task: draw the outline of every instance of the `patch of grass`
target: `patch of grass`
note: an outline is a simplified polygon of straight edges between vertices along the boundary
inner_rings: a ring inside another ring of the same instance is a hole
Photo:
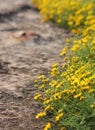
[[[61,66],[57,64],[53,64],[48,76],[40,75],[36,81],[36,85],[37,85],[41,93],[36,93],[34,99],[39,101],[43,106],[43,112],[38,113],[36,117],[37,118],[45,118],[47,119],[47,123],[44,129],[45,130],[94,130],[95,128],[95,35],[95,0],[89,0],[91,1],[85,0],[69,0],[65,1],[61,0],[47,0],[49,1],[44,0],[40,1],[41,0],[32,0],[37,6],[40,10],[41,14],[43,14],[43,20],[50,20],[58,24],[64,28],[68,28],[71,32],[75,34],[75,35],[72,41],[70,39],[66,39],[67,45],[65,49],[64,47],[62,51],[60,54],[64,59],[63,65]],[[69,54],[66,52],[70,52]]]

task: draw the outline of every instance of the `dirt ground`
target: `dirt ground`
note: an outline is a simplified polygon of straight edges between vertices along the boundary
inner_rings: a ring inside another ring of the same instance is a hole
[[[69,34],[63,29],[57,27],[53,24],[49,23],[42,23],[41,20],[41,16],[36,8],[32,5],[30,3],[28,0],[0,0],[0,130],[42,130],[44,125],[45,124],[41,121],[35,119],[35,116],[40,109],[39,105],[33,99],[33,97],[37,89],[35,88],[34,81],[37,77],[39,74],[43,73],[45,74],[51,68],[51,64],[56,62],[60,62],[63,60],[62,59],[59,55],[59,54],[61,50],[65,45],[65,39]],[[31,32],[38,35],[30,35],[29,33],[29,38],[25,38],[26,37],[26,33],[28,33]],[[24,35],[24,39],[23,38],[21,39]]]

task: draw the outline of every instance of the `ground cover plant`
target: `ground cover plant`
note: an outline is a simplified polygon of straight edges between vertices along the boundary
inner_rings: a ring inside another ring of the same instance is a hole
[[[43,14],[43,20],[50,20],[67,29],[74,33],[74,38],[71,40],[66,38],[67,46],[61,51],[60,55],[63,56],[63,65],[59,65],[58,63],[53,64],[51,70],[47,76],[41,74],[35,82],[40,91],[36,93],[34,99],[39,101],[42,105],[43,109],[43,111],[39,112],[36,116],[37,119],[41,118],[47,120],[47,123],[44,129],[45,130],[94,130],[95,128],[95,10],[95,0],[89,0],[91,1],[85,0],[66,0],[68,1],[60,0],[61,1],[55,0],[47,0],[49,1],[44,0],[40,1],[41,0],[32,0],[35,5],[40,9],[41,14]]]

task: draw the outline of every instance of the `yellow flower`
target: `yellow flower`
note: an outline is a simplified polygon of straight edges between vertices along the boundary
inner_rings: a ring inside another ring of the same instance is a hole
[[[43,103],[44,104],[49,104],[52,100],[52,98],[48,99],[45,99]]]
[[[59,114],[55,117],[55,121],[58,122],[64,114],[65,113],[60,112],[62,113],[57,113]]]
[[[53,67],[51,70],[51,74],[54,76],[60,73],[58,67]]]
[[[70,39],[68,38],[66,38],[66,43],[69,43],[70,41]]]
[[[72,46],[71,51],[75,51],[78,50],[79,46],[80,45],[73,45],[73,48]]]
[[[83,93],[80,93],[74,96],[75,99],[80,97],[82,94]]]
[[[36,115],[36,119],[38,119],[42,117],[46,116],[46,112],[44,111],[42,112],[41,112]]]
[[[52,63],[52,67],[57,67],[58,65],[58,63],[54,63],[53,65]]]
[[[73,25],[73,21],[69,21],[68,23],[70,27],[71,26]]]
[[[38,79],[44,79],[45,76],[44,75],[40,75],[39,77],[38,75]]]
[[[77,33],[76,29],[72,29],[71,32],[75,34]]]
[[[51,110],[53,110],[53,108],[50,104],[46,107],[45,108],[44,110],[46,111]]]
[[[90,107],[93,108],[94,108],[95,105],[93,104],[91,104]]]
[[[49,78],[46,78],[42,79],[43,84],[44,82],[48,82],[49,80]]]
[[[73,95],[74,94],[76,90],[75,89],[71,89],[73,90],[70,90],[70,94]]]
[[[55,93],[54,96],[55,99],[61,99],[61,94],[59,93]]]
[[[67,50],[67,48],[63,48],[63,49],[60,54],[62,56],[66,54]]]
[[[84,86],[86,87],[82,87],[82,90],[87,91],[85,90],[90,90],[90,87],[88,86]]]
[[[61,23],[61,19],[57,19],[56,21],[59,25]]]
[[[38,93],[36,93],[36,95],[34,97],[35,100],[38,100],[42,95]]]
[[[80,99],[80,101],[83,101],[84,100],[84,96],[81,96]]]
[[[56,80],[52,80],[49,84],[52,88],[53,87],[57,84],[57,81]]]
[[[90,93],[91,93],[95,92],[95,89],[91,89],[87,92]]]
[[[66,130],[66,128],[64,127],[62,127],[61,130]]]
[[[39,89],[43,89],[45,86],[43,83],[40,87],[39,85]]]
[[[63,60],[64,62],[68,60],[68,57],[66,55]]]
[[[44,130],[49,130],[51,128],[51,124],[52,123],[48,122],[45,127]]]

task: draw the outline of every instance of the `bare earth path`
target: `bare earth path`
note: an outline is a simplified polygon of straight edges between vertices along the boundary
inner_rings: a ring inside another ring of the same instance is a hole
[[[0,130],[42,130],[43,126],[43,122],[35,120],[35,115],[39,110],[40,109],[38,105],[33,99],[34,93],[37,91],[34,85],[34,81],[40,73],[47,73],[47,72],[50,68],[52,63],[59,62],[61,62],[62,59],[59,57],[59,53],[64,46],[64,40],[68,35],[64,29],[60,29],[55,26],[56,25],[52,25],[49,23],[41,23],[41,17],[39,13],[34,7],[30,6],[30,4],[28,0],[0,0]],[[22,31],[27,32],[33,32],[38,34],[40,34],[36,36],[32,36],[27,40],[21,40],[17,38],[13,37],[14,32],[17,36],[17,33]]]

